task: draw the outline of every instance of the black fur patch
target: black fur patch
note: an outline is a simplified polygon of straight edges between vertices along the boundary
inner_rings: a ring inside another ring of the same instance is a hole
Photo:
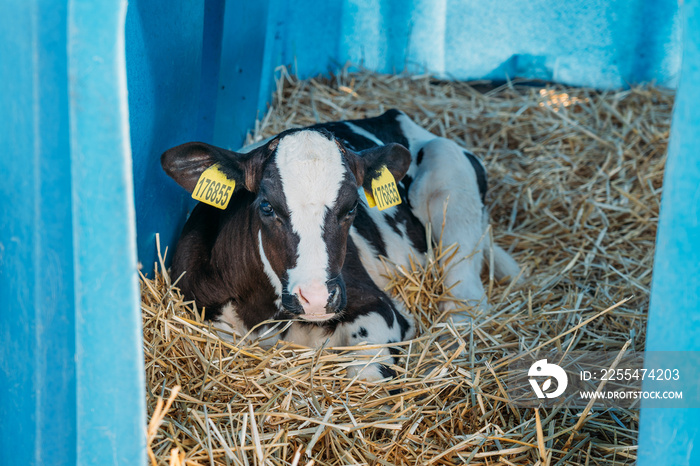
[[[424,150],[422,147],[418,152],[416,161],[417,165],[420,165],[422,162],[424,155]]]
[[[408,195],[410,187],[413,181],[412,177],[406,175],[397,185],[402,204],[396,207],[393,218],[385,215],[388,224],[398,235],[403,235],[398,228],[399,223],[404,225],[406,234],[414,248],[421,253],[426,253],[427,247],[424,225],[413,215]]]
[[[485,202],[485,198],[488,186],[487,183],[487,177],[486,173],[482,164],[476,156],[465,150],[464,153],[467,157],[471,164],[475,172],[478,186],[482,202],[483,203]]]
[[[357,212],[356,217],[353,223],[353,226],[362,237],[371,244],[374,249],[376,254],[387,256],[386,246],[383,238],[377,226],[368,213],[364,204],[360,203],[357,207]]]
[[[388,347],[389,352],[394,356],[398,356],[401,355],[401,352],[399,348],[395,347]],[[392,340],[391,340],[386,343],[391,344],[393,344],[397,343],[396,341]]]
[[[385,144],[394,142],[402,145],[407,148],[409,147],[408,141],[402,132],[397,117],[402,114],[398,110],[392,109],[377,117],[360,120],[350,120],[351,123],[367,131],[375,136]]]
[[[201,203],[196,206],[185,225],[177,245],[172,264],[172,274],[178,277],[187,271],[178,283],[187,300],[195,300],[200,307],[206,308],[206,318],[215,320],[220,316],[222,307],[228,303],[233,305],[238,316],[248,328],[275,316],[278,310],[275,304],[276,293],[265,274],[257,252],[257,248],[246,246],[234,250],[225,246],[229,244],[254,245],[256,241],[251,232],[261,229],[259,217],[248,215],[247,210],[255,196],[247,191],[241,189],[231,201],[227,209],[223,211]],[[249,268],[232,267],[231,264],[251,264]],[[230,238],[230,243],[215,240],[220,237]]]
[[[383,291],[378,288],[369,275],[360,260],[358,250],[350,236],[347,245],[347,253],[343,271],[347,293],[347,307],[345,312],[339,314],[335,323],[352,323],[360,316],[371,314],[376,314],[385,320],[387,327],[393,327],[395,320],[395,310],[392,302]]]
[[[405,190],[403,192],[407,193],[410,189],[410,187],[413,181],[412,177],[408,175],[405,175],[403,179],[400,181],[398,185],[400,193],[401,195],[401,189]],[[402,200],[404,199],[402,196]]]
[[[403,235],[402,231],[398,228],[398,224],[395,218],[390,215],[385,213],[384,215],[384,219],[389,226],[393,229],[396,234],[402,237],[403,237]]]
[[[414,248],[421,253],[427,252],[427,246],[424,226],[413,214],[409,200],[408,193],[413,180],[410,176],[405,176],[397,186],[402,202],[394,211],[394,215],[391,221],[387,215],[387,222],[398,234],[398,229],[395,225],[399,223],[403,224],[405,228],[406,234]]]
[[[409,322],[400,312],[396,311],[395,312],[395,316],[398,324],[401,331],[401,336],[402,340],[406,337],[406,333],[407,333],[410,327],[410,323]]]
[[[359,332],[360,337],[362,337],[364,338],[368,336],[368,332],[365,327],[360,327]]]
[[[395,371],[389,367],[382,364],[380,364],[379,367],[380,372],[384,378],[393,378],[397,375]]]

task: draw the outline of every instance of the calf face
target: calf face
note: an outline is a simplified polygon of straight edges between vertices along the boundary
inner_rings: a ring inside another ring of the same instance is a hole
[[[227,209],[246,209],[251,221],[250,243],[231,247],[254,247],[258,252],[262,266],[276,291],[285,311],[311,321],[324,321],[334,317],[346,307],[345,285],[341,272],[345,257],[349,229],[355,217],[359,187],[367,187],[384,165],[398,181],[405,175],[411,160],[409,151],[399,144],[391,144],[356,153],[346,148],[324,129],[288,130],[266,144],[246,154],[241,154],[201,143],[188,143],[166,151],[161,158],[165,172],[191,193],[202,172],[215,164],[236,184],[233,198]],[[251,192],[256,196],[244,206],[238,205],[236,195],[241,189]]]

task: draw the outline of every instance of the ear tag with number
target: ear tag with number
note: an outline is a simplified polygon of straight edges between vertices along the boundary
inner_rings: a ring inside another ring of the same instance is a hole
[[[379,210],[384,210],[390,207],[400,204],[401,200],[394,177],[385,165],[383,166],[378,177],[372,179],[371,186],[371,192],[365,189],[365,193],[369,208],[377,206]]]
[[[204,171],[201,175],[192,193],[192,198],[221,209],[226,209],[231,198],[235,187],[235,181],[227,177],[219,168],[219,164],[215,164]]]

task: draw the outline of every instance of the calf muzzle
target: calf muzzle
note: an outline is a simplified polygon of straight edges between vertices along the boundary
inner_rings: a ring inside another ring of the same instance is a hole
[[[306,320],[313,321],[323,321],[328,320],[334,317],[345,308],[346,302],[346,296],[344,282],[340,276],[330,280],[324,284],[317,280],[313,281],[307,285],[295,286],[290,293],[283,296],[283,305],[287,311]]]

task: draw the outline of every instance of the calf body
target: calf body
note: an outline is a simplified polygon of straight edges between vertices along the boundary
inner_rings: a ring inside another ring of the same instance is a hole
[[[189,217],[177,246],[172,268],[187,299],[194,299],[219,328],[240,335],[260,336],[269,344],[280,338],[309,346],[341,346],[394,343],[414,336],[414,320],[401,303],[390,298],[383,290],[387,282],[381,255],[398,264],[408,264],[409,256],[421,258],[426,250],[426,222],[438,227],[446,220],[442,239],[446,244],[459,243],[464,258],[449,269],[446,282],[455,296],[474,306],[487,306],[479,275],[485,251],[493,251],[496,276],[516,276],[520,268],[502,249],[490,244],[485,232],[487,218],[483,203],[486,187],[486,173],[479,160],[453,142],[433,135],[394,109],[380,116],[363,120],[328,123],[285,132],[242,155],[201,143],[183,144],[164,153],[161,160],[166,173],[191,192],[202,172],[213,164],[237,183],[229,205],[224,211],[200,202]],[[403,203],[382,211],[369,207],[364,192],[385,167],[395,177]],[[350,368],[351,374],[373,381],[391,375],[386,366],[393,362],[389,349],[371,350],[374,362]],[[295,322],[270,337],[268,320]]]

